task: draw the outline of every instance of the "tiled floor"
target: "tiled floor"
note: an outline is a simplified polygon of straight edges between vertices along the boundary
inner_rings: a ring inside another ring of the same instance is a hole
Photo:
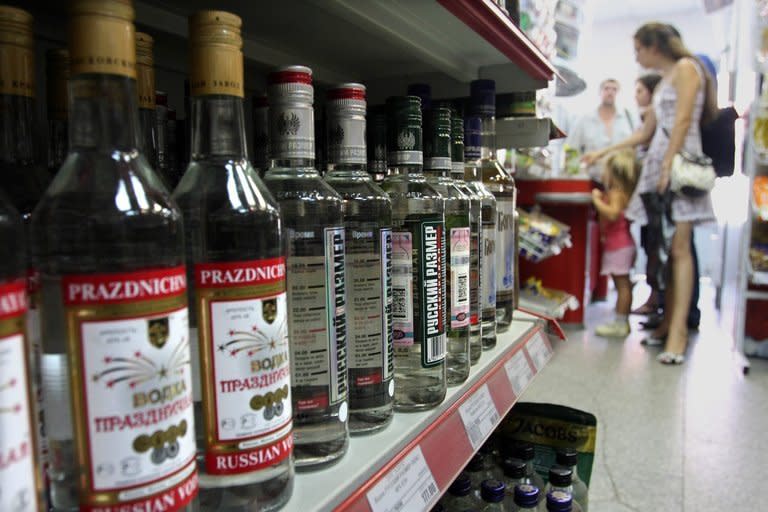
[[[732,338],[714,307],[714,290],[705,286],[700,304],[703,312],[700,332],[693,337],[685,365],[678,367],[664,366],[654,361],[659,348],[646,348],[639,343],[644,335],[637,324],[641,317],[633,318],[633,334],[625,341],[606,340],[592,335],[593,326],[611,313],[612,302],[594,304],[588,308],[586,330],[570,331],[568,342],[558,343],[553,359],[526,391],[525,401],[557,403],[593,412],[598,419],[598,447],[590,490],[590,512],[650,511],[759,510],[758,496],[768,479],[768,360],[753,360],[749,376],[742,375],[742,367],[732,351]]]

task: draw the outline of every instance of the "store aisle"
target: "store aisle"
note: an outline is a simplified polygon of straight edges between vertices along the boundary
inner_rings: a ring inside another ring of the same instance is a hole
[[[704,286],[701,302],[702,326],[690,345],[687,361],[682,367],[664,366],[654,361],[659,348],[646,348],[640,344],[644,333],[636,324],[642,317],[633,317],[633,334],[625,341],[611,341],[594,336],[591,329],[610,313],[613,301],[591,305],[587,311],[587,330],[570,331],[568,342],[558,343],[553,359],[526,391],[525,401],[558,403],[595,413],[598,421],[598,448],[590,490],[590,512],[652,511],[752,510],[758,502],[758,494],[768,480],[768,467],[765,463],[768,443],[768,360],[753,360],[750,375],[742,376],[740,364],[731,351],[733,337],[719,326],[713,288]]]

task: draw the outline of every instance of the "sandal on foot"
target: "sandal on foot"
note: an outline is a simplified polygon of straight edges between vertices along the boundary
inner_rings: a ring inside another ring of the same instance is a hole
[[[647,336],[647,337],[643,339],[640,343],[643,345],[648,346],[658,346],[662,345],[665,341],[665,339],[663,338],[659,338],[651,336]]]
[[[657,361],[663,364],[668,365],[679,365],[683,364],[685,360],[685,356],[682,354],[677,354],[670,352],[665,351],[657,356]]]
[[[631,314],[638,315],[647,315],[658,312],[658,308],[659,307],[647,304],[643,304],[643,305],[631,311]]]

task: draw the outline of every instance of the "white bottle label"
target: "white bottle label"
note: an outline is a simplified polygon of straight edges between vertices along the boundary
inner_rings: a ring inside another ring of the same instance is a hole
[[[470,324],[470,285],[469,281],[470,275],[470,227],[452,228],[450,232],[450,245],[451,303],[451,330],[466,327]]]
[[[35,432],[37,425],[32,405],[31,382],[27,357],[28,349],[24,339],[25,317],[27,307],[26,284],[24,279],[0,284],[0,510],[27,512],[35,512],[39,509],[35,462],[36,453]]]
[[[79,460],[84,461],[80,492],[81,510],[115,512],[128,509],[153,509],[163,504],[164,510],[176,511],[188,504],[197,493],[197,477],[195,463],[195,445],[185,268],[178,267],[114,274],[64,276],[62,280],[71,367],[72,406],[74,410],[75,438]]]
[[[347,399],[347,365],[344,250],[344,229],[340,227],[323,229],[325,256],[292,256],[288,258],[288,284],[290,355],[292,386],[305,388],[302,397],[294,397],[294,406],[297,412],[328,408]]]
[[[515,206],[513,201],[498,199],[497,204],[497,227],[496,252],[497,300],[512,300],[514,295],[515,279],[515,261],[517,257],[514,226]]]
[[[481,239],[480,243],[482,252],[481,261],[481,310],[495,309],[496,304],[496,228],[493,224],[492,226],[483,226],[481,232]]]
[[[195,266],[195,283],[200,341],[200,354],[206,448],[205,455],[206,470],[208,474],[226,475],[250,472],[278,463],[291,455],[293,442],[289,352],[285,282],[285,259],[281,258],[238,262],[199,264]]]
[[[393,329],[393,343],[396,350],[411,347],[414,343],[413,292],[413,269],[412,234],[407,231],[394,231],[392,235],[392,283],[393,302],[392,307]]]

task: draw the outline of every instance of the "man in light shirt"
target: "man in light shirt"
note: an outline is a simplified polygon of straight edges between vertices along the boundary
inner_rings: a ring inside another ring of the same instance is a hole
[[[632,134],[636,125],[635,121],[627,109],[618,110],[616,106],[616,98],[620,89],[619,82],[611,77],[602,81],[600,85],[600,94],[601,104],[592,112],[585,115],[576,121],[567,139],[567,144],[578,150],[583,154],[610,146],[625,139]],[[591,178],[596,181],[601,181],[601,166],[597,163],[589,167],[588,171]]]

